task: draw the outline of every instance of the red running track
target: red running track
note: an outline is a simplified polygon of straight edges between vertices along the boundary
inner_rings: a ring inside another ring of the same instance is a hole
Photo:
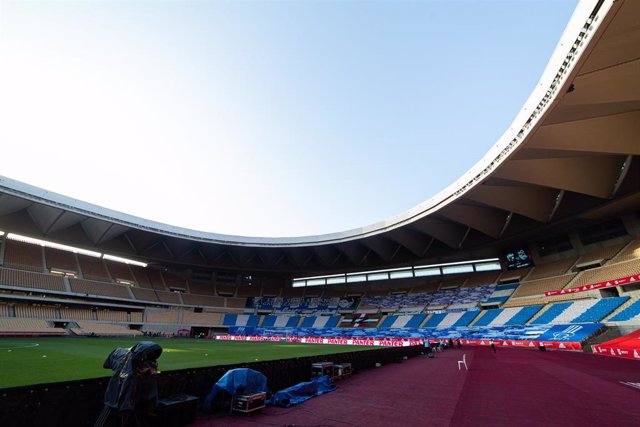
[[[338,382],[336,391],[309,400],[291,408],[267,407],[249,416],[216,414],[199,416],[194,426],[333,426],[337,427],[444,426],[640,426],[640,390],[620,382],[640,383],[640,361],[604,357],[591,354],[564,352],[541,352],[536,350],[499,348],[495,354],[488,347],[471,347],[437,353],[434,359],[416,357],[399,364],[392,364],[368,370]],[[467,356],[468,371],[458,369],[457,361],[462,358],[464,352]]]

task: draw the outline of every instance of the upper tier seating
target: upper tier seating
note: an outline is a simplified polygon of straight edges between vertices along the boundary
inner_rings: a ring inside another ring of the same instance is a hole
[[[128,265],[123,263],[105,260],[104,261],[110,276],[115,280],[123,280],[128,282],[135,283],[135,278],[131,270]]]
[[[184,304],[189,305],[198,306],[221,307],[225,307],[225,297],[202,295],[195,295],[186,293],[182,293],[182,297]]]
[[[236,287],[233,285],[227,285],[218,283],[217,285],[216,283],[216,294],[220,296],[230,297],[235,296],[236,291]]]
[[[14,269],[0,268],[0,284],[5,285],[9,285],[19,287],[32,288],[51,291],[65,292],[66,290],[63,277],[54,275],[18,270]]]
[[[597,283],[640,274],[640,263],[636,259],[619,263],[605,265],[598,268],[586,270],[578,274],[574,281],[568,284],[567,288],[575,287]]]
[[[580,257],[576,262],[576,266],[584,265],[601,261],[607,261],[611,259],[616,256],[625,245],[621,243],[595,249],[588,252]]]
[[[11,239],[4,239],[5,250],[4,257],[4,266],[7,267],[37,272],[43,272],[45,263],[44,262],[42,246],[23,242]]]
[[[640,239],[636,239],[628,243],[609,263],[617,263],[634,260],[640,260]]]
[[[145,288],[153,289],[151,282],[147,273],[147,269],[138,266],[130,265],[130,269],[134,277],[134,280],[138,286]]]
[[[488,285],[497,283],[497,280],[500,273],[499,271],[489,271],[483,272],[475,273],[469,276],[465,282],[463,286],[466,287],[472,287],[482,285]]]
[[[49,270],[59,270],[67,272],[77,273],[79,269],[76,257],[73,252],[65,251],[49,247],[44,247],[45,255],[46,265]]]
[[[103,282],[70,278],[69,281],[72,292],[90,295],[97,295],[118,298],[131,299],[127,286]]]
[[[101,258],[98,258],[80,254],[77,254],[78,262],[80,266],[82,274],[82,277],[88,280],[92,280],[106,282],[111,282],[113,281],[108,272],[106,266],[104,262]]]
[[[499,276],[499,283],[514,283],[522,281],[529,274],[533,267],[524,268],[515,270],[505,271]]]
[[[260,312],[289,313],[326,313],[328,314],[335,313],[339,307],[343,308],[347,304],[354,305],[355,301],[350,299],[335,297],[324,298],[316,297],[288,298],[290,297],[251,297],[246,299],[242,298],[228,298],[228,306],[239,307],[250,309],[254,309]],[[230,303],[234,301],[238,303],[231,305]]]
[[[460,288],[455,290],[450,304],[447,308],[449,311],[457,309],[468,309],[477,306],[477,304],[487,301],[490,296],[496,291],[496,284],[488,284],[490,285],[476,286],[471,288],[469,287]]]
[[[173,292],[156,290],[155,292],[158,298],[159,302],[174,304],[182,304],[181,295],[177,293]]]
[[[281,294],[283,297],[290,298],[304,298],[305,288],[300,288],[286,287],[282,289]]]
[[[213,284],[209,283],[193,282],[189,282],[189,291],[191,294],[206,295],[215,296],[215,287]]]
[[[574,273],[565,274],[565,275],[533,280],[527,280],[520,283],[520,285],[513,294],[512,297],[516,298],[528,296],[541,295],[545,292],[564,288],[577,275]]]
[[[168,291],[168,289],[165,285],[163,277],[161,272],[157,270],[146,268],[145,271],[150,283],[152,288],[161,291]]]
[[[564,301],[573,301],[590,298],[589,292],[582,292],[580,293],[570,293],[548,296],[540,296],[516,298],[512,298],[503,305],[504,308],[509,307],[517,307],[538,304],[546,304]]]
[[[187,279],[170,273],[162,273],[162,274],[166,287],[170,289],[175,289],[184,291],[188,291]]]
[[[137,300],[157,302],[158,300],[157,294],[154,290],[146,288],[131,287],[130,289],[134,296]]]
[[[576,262],[576,258],[569,258],[544,264],[536,265],[531,272],[527,277],[527,280],[533,280],[557,276],[561,276],[568,273],[570,269],[574,264]]]

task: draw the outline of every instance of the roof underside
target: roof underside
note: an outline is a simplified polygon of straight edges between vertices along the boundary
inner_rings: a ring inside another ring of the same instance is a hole
[[[444,203],[405,217],[393,224],[384,224],[372,230],[367,228],[347,234],[286,241],[250,238],[244,242],[198,232],[178,233],[169,228],[151,227],[147,221],[127,221],[102,214],[100,210],[86,210],[86,204],[63,204],[45,196],[18,190],[0,178],[0,229],[153,263],[185,265],[200,268],[272,273],[282,275],[321,274],[495,256],[504,248],[527,241],[535,236],[548,235],[577,226],[638,211],[640,206],[640,25],[640,2],[627,0],[613,3],[599,18],[598,26],[581,50],[580,56],[556,89],[554,97],[521,141],[485,175]]]

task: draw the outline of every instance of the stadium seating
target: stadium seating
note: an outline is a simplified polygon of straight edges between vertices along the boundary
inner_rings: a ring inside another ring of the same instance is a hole
[[[462,316],[454,323],[450,326],[457,327],[468,326],[478,315],[481,312],[478,310],[474,310],[470,311],[464,312]]]
[[[599,322],[611,313],[630,298],[626,296],[624,297],[616,297],[600,299],[597,303],[571,321],[571,323],[595,323]]]
[[[433,328],[438,327],[447,315],[449,313],[443,312],[441,313],[435,313],[430,316],[427,320],[423,326],[423,327],[428,328]]]
[[[103,309],[101,310],[96,310],[96,316],[97,320],[101,321],[122,322],[128,322],[129,318],[128,313],[124,311],[116,311]]]
[[[178,310],[160,309],[147,308],[145,311],[145,323],[168,323],[177,324],[179,321],[179,316],[180,312]]]
[[[535,319],[529,323],[537,325],[544,324],[549,324],[572,304],[572,302],[560,302],[552,305],[548,308],[536,319]]]
[[[449,331],[501,331],[524,325],[534,318],[530,326],[536,328],[581,323],[598,323],[616,311],[629,297],[595,299],[593,293],[570,293],[549,297],[542,295],[545,291],[577,286],[640,273],[640,239],[608,246],[578,258],[573,256],[513,272],[485,272],[468,276],[458,275],[449,278],[429,279],[403,293],[391,293],[382,289],[370,289],[364,297],[345,297],[345,290],[325,289],[285,289],[275,286],[237,287],[233,285],[189,280],[180,275],[110,261],[14,241],[5,241],[4,267],[0,267],[0,286],[25,292],[39,291],[43,295],[65,298],[93,298],[106,307],[97,309],[82,301],[57,307],[50,303],[0,305],[0,319],[36,319],[70,322],[88,322],[85,333],[107,333],[109,328],[94,325],[115,325],[130,334],[129,323],[143,325],[145,331],[174,333],[190,326],[264,328],[273,333],[284,331],[290,335],[299,324],[301,331],[311,331],[315,334],[347,334],[351,336],[420,337],[426,334],[442,336]],[[611,318],[612,322],[640,323],[640,303],[634,302]],[[575,264],[601,259],[605,259],[606,265],[577,273],[569,271]],[[158,306],[133,311],[126,305],[134,301]],[[44,272],[55,267],[70,273],[65,277]],[[371,322],[357,322],[358,316],[368,313],[375,315]],[[132,286],[115,283],[116,279],[131,281]],[[517,280],[513,283],[495,284],[498,280]],[[501,308],[480,311],[482,305]],[[46,324],[42,333],[49,334],[51,325]],[[172,293],[169,288],[181,290]]]
[[[532,322],[534,324],[555,324],[578,323],[595,323],[600,321],[629,299],[629,297],[613,297],[602,299],[589,299],[572,302],[563,302],[554,304],[550,307],[539,317]]]
[[[427,316],[426,314],[418,314],[416,315],[390,315],[386,317],[378,327],[381,328],[398,328],[415,327],[419,327],[424,320]]]
[[[640,274],[640,263],[633,259],[631,260],[612,264],[608,264],[601,267],[583,271],[577,276],[574,282],[570,283],[568,287],[574,287],[586,285],[635,275]]]
[[[23,318],[51,319],[55,319],[58,317],[56,307],[52,306],[44,305],[36,305],[16,304],[14,308],[15,314],[16,317]]]
[[[629,242],[611,261],[611,263],[618,263],[635,260],[636,261],[640,260],[640,239],[636,239]]]
[[[621,243],[612,245],[594,249],[589,251],[583,255],[576,261],[576,265],[581,265],[598,262],[605,262],[615,257],[625,245],[624,243]]]
[[[71,330],[74,334],[82,336],[98,335],[103,336],[119,336],[134,337],[143,336],[141,331],[129,329],[120,325],[108,323],[98,323],[86,321],[77,321],[77,328],[71,328]]]
[[[111,282],[113,281],[108,272],[104,261],[100,258],[79,254],[77,254],[78,262],[80,266],[82,277],[88,280]]]
[[[332,328],[337,327],[340,320],[340,316],[304,316],[300,328]]]
[[[490,309],[485,312],[474,324],[474,326],[487,326],[497,318],[504,310],[505,309]]]
[[[71,278],[69,281],[72,292],[84,295],[89,295],[104,296],[125,299],[131,299],[131,297],[127,287],[123,285],[116,284],[97,281]]]
[[[517,310],[515,314],[508,320],[503,324],[508,325],[523,325],[527,323],[535,314],[539,312],[543,305],[530,305],[532,306],[527,306]]]
[[[245,326],[256,327],[259,325],[260,317],[261,316],[253,315],[225,314],[223,320],[223,326]]]
[[[55,275],[39,273],[14,269],[0,268],[0,283],[21,288],[31,288],[45,291],[66,292],[66,289],[63,277]]]
[[[0,318],[4,317],[8,317],[8,313],[9,313],[7,305],[3,303],[0,303]]]
[[[5,249],[3,266],[12,268],[37,272],[43,272],[45,264],[43,257],[43,249],[41,246],[11,239],[5,239],[4,241]]]
[[[67,335],[66,329],[51,327],[47,321],[40,319],[3,318],[0,318],[0,334],[5,335]]]
[[[56,270],[74,273],[77,273],[79,269],[77,260],[75,254],[72,252],[62,250],[49,247],[44,247],[45,254],[46,266],[49,271]]]
[[[204,325],[217,326],[221,325],[222,321],[222,314],[213,312],[201,312],[197,313],[189,310],[182,310],[182,323],[189,325]]]
[[[134,296],[137,300],[154,302],[158,302],[158,297],[154,290],[145,288],[131,287],[130,289]]]
[[[614,316],[609,320],[613,322],[630,322],[635,321],[640,323],[640,299],[638,299],[629,306],[624,309],[619,313]]]
[[[515,291],[518,287],[518,283],[509,284],[497,285],[493,290],[493,291],[487,298],[484,302],[489,303],[502,303],[508,300],[509,298]]]
[[[262,323],[262,327],[297,327],[300,321],[300,316],[275,315],[266,315]]]
[[[60,310],[61,320],[96,320],[94,317],[94,313],[89,309],[85,308],[67,307],[61,307]]]
[[[527,277],[527,280],[533,280],[552,277],[561,276],[570,272],[570,268],[574,265],[577,259],[574,256],[569,258],[560,260],[548,263],[535,266],[531,272]]]

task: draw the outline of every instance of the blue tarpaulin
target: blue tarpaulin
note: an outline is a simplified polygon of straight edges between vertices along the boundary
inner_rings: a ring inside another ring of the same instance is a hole
[[[214,399],[219,391],[224,391],[233,397],[243,395],[249,395],[268,391],[267,380],[266,376],[260,372],[246,368],[238,368],[227,371],[213,387],[211,391],[205,399],[203,406],[204,410],[209,410]]]
[[[335,390],[335,386],[332,385],[329,376],[320,376],[314,378],[310,381],[301,383],[275,393],[269,403],[276,406],[289,407],[304,402],[312,397],[321,395],[328,392]]]

